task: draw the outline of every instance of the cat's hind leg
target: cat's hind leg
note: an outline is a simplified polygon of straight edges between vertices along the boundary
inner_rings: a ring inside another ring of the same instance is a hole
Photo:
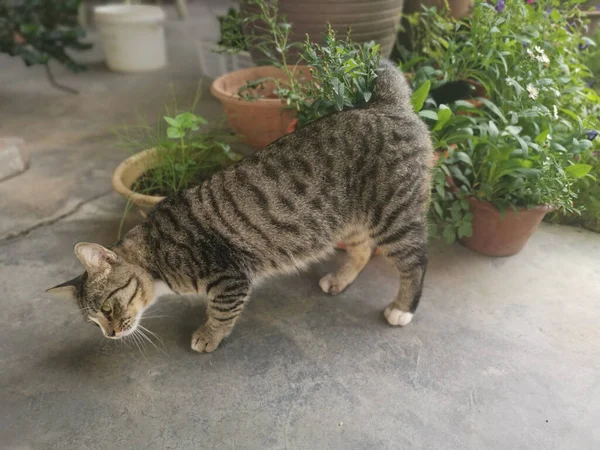
[[[374,248],[373,241],[366,232],[352,235],[349,239],[345,240],[346,250],[348,255],[347,259],[340,269],[335,273],[328,274],[319,280],[319,285],[324,292],[333,295],[337,295],[346,289],[357,277],[371,258]]]
[[[380,246],[383,255],[387,257],[398,270],[400,277],[400,286],[399,291],[394,301],[384,309],[384,315],[390,325],[403,326],[409,324],[417,308],[421,297],[428,259],[427,254],[426,226],[424,219],[421,223],[418,219],[413,222],[406,223],[376,240]]]

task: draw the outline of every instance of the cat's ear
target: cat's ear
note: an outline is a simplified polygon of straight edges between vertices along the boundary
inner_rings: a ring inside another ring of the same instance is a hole
[[[77,290],[83,281],[83,275],[79,276],[66,282],[53,287],[46,290],[46,292],[59,296],[68,297],[75,299]]]
[[[75,245],[74,252],[77,257],[85,267],[89,275],[90,274],[96,272],[105,270],[110,267],[110,265],[116,262],[118,258],[116,254],[110,250],[98,244],[80,242]]]

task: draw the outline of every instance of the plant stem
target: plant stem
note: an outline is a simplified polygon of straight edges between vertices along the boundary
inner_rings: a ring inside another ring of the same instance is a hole
[[[60,90],[76,95],[80,94],[79,93],[78,91],[69,87],[59,84],[55,79],[50,69],[50,67],[48,63],[44,64],[44,65],[46,73],[47,76],[51,85]]]

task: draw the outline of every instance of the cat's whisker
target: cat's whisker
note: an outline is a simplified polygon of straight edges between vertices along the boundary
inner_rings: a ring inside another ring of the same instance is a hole
[[[137,328],[136,332],[139,336],[148,342],[152,345],[158,350],[158,348],[154,342],[141,330]]]
[[[138,326],[142,328],[142,329],[149,333],[157,339],[160,345],[158,347],[150,338],[149,341],[156,349],[160,351],[166,356],[168,356],[168,355],[165,350],[166,348],[161,338],[155,333],[140,325]],[[150,337],[145,335],[144,331],[140,330],[138,330],[144,337],[148,339]]]
[[[167,317],[168,318],[174,318],[178,316],[172,315],[154,315],[152,316],[143,316],[143,319],[148,319],[163,318]]]
[[[147,336],[141,334],[140,330],[138,329],[133,333],[137,335],[140,340],[140,343],[147,352],[148,348],[146,343],[145,340],[149,339],[147,337]]]
[[[131,334],[132,339],[134,343],[144,358],[145,360],[145,356],[138,342],[138,340],[137,335],[136,337],[134,332],[133,334]]]
[[[143,330],[149,333],[153,336],[164,346],[164,342],[163,341],[158,334],[150,330],[143,326],[144,325],[139,324],[138,326]]]

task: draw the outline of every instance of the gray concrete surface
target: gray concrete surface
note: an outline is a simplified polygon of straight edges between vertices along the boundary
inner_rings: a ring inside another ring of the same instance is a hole
[[[0,184],[0,448],[7,449],[422,449],[594,449],[600,446],[600,235],[565,227],[543,225],[520,255],[505,259],[489,259],[459,247],[434,244],[422,304],[412,324],[401,330],[387,326],[381,311],[398,289],[394,272],[377,257],[348,291],[335,299],[322,295],[317,284],[319,277],[337,266],[343,253],[301,275],[277,279],[258,289],[234,334],[213,354],[200,355],[189,350],[190,335],[204,318],[202,299],[171,297],[161,300],[143,323],[162,338],[157,348],[104,340],[96,328],[85,323],[72,303],[45,295],[44,289],[81,272],[71,248],[76,241],[114,242],[125,202],[110,190],[110,173],[125,155],[114,146],[113,127],[134,120],[136,111],[158,116],[169,95],[168,83],[173,81],[181,99],[192,96],[199,78],[196,56],[184,25],[169,23],[170,68],[160,73],[135,75],[113,74],[102,68],[97,52],[85,57],[92,60],[92,71],[75,76],[60,72],[62,81],[82,90],[76,98],[48,88],[42,70],[24,68],[19,61],[0,58],[0,134],[24,136],[31,154],[31,169]],[[201,112],[215,119],[221,109],[208,95],[201,104]],[[202,9],[192,9],[192,16],[202,22]],[[131,227],[137,218],[132,214],[126,226]]]

